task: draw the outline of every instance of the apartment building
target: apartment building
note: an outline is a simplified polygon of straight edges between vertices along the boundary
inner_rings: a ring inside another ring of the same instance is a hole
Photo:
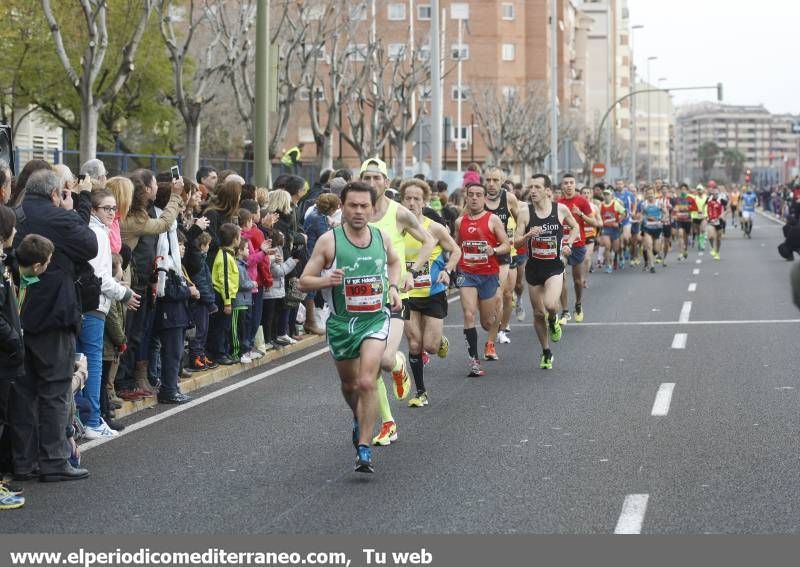
[[[790,177],[800,157],[800,117],[786,114],[772,114],[764,106],[730,105],[709,102],[681,107],[676,114],[675,141],[678,174],[680,178],[699,179],[702,171],[698,150],[705,142],[713,141],[722,149],[738,149],[745,157],[745,167],[752,170],[767,183],[780,183]],[[712,175],[725,177],[720,158],[717,163]]]

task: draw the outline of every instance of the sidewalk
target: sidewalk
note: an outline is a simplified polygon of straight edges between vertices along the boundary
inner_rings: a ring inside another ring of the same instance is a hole
[[[312,346],[325,342],[325,336],[306,334],[296,344],[267,352],[265,356],[246,365],[238,364],[227,366],[220,366],[214,369],[193,373],[191,378],[179,380],[180,390],[185,394],[219,382],[286,357],[291,354],[302,351]],[[149,408],[155,407],[158,403],[155,396],[135,401],[124,401],[121,409],[116,410],[116,419],[120,419]]]

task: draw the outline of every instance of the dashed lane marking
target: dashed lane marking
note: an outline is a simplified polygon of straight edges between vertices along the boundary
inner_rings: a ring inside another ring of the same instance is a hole
[[[692,301],[687,301],[683,303],[679,317],[679,323],[685,323],[689,322],[689,319],[692,307]]]
[[[621,513],[613,534],[626,535],[633,535],[640,534],[646,511],[649,498],[649,494],[630,494],[625,497]]]
[[[673,349],[685,349],[687,341],[687,333],[676,333],[674,336],[671,347]]]
[[[669,411],[673,391],[675,387],[675,383],[662,383],[659,388],[651,411],[651,416],[666,416]]]
[[[696,292],[697,287],[697,283],[690,283],[688,287],[688,292],[692,293],[695,292]]]

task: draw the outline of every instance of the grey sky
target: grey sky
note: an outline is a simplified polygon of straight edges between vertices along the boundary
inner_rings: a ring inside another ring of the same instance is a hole
[[[800,74],[796,69],[795,61],[798,57],[796,24],[800,21],[800,2],[793,0],[732,1],[728,0],[628,0],[631,25],[644,24],[644,29],[635,31],[634,56],[639,78],[646,80],[648,56],[659,58],[650,63],[650,78],[654,85],[659,78],[666,77],[665,86],[691,86],[724,83],[724,102],[732,104],[763,104],[773,113],[800,113]],[[704,100],[716,100],[716,92],[709,90],[675,94],[675,104]]]

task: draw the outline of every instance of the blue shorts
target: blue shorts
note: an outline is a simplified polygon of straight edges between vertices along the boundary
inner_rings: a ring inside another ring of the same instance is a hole
[[[631,223],[631,231],[632,235],[637,235],[640,233],[641,229],[641,222]]]
[[[613,227],[602,227],[602,235],[610,237],[612,241],[619,240],[620,236],[620,229]]]
[[[580,265],[584,261],[586,254],[586,249],[584,245],[579,247],[573,247],[570,255],[566,257],[568,265],[573,266]]]
[[[517,253],[511,260],[510,268],[517,268],[520,266],[524,265],[528,258],[527,252],[523,254]]]
[[[629,217],[625,219],[620,223],[621,228],[626,226],[631,225],[631,220]]]
[[[499,274],[474,274],[459,272],[456,279],[457,287],[461,288],[466,287],[472,287],[477,288],[479,300],[485,300],[490,299],[494,297],[499,286]]]

